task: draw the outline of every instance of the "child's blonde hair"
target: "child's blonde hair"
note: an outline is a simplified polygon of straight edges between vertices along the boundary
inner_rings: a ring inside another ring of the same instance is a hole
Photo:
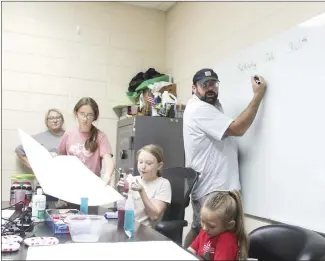
[[[231,221],[235,221],[234,233],[236,233],[238,240],[239,249],[238,260],[247,260],[248,254],[249,243],[248,242],[248,237],[245,229],[244,220],[244,214],[242,205],[241,198],[239,191],[235,190],[228,192],[217,192],[212,194],[205,202],[203,206],[207,208],[212,211],[220,211],[224,214],[224,218],[225,226]]]
[[[144,151],[145,151],[151,154],[156,158],[158,163],[164,162],[163,161],[163,151],[161,147],[157,145],[153,144],[150,144],[143,147],[139,150],[138,149],[137,156],[137,160],[138,158],[140,153]],[[162,174],[161,170],[158,170],[157,172],[157,176],[160,177],[162,176]]]

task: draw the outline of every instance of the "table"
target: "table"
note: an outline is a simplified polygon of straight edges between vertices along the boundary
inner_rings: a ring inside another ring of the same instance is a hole
[[[170,239],[161,234],[155,230],[139,223],[135,223],[135,233],[134,238],[130,239],[125,235],[123,228],[117,228],[117,219],[110,219],[103,227],[103,232],[98,242],[117,242],[140,241],[170,241]],[[26,260],[27,255],[28,247],[23,244],[22,243],[20,248],[17,252],[11,253],[1,253],[2,260]],[[27,233],[27,237],[32,235],[39,236],[55,236],[49,229],[45,223],[40,223],[34,226],[33,232]],[[59,240],[61,244],[72,243],[71,239],[70,234],[59,234],[55,235]],[[17,217],[20,213],[17,211],[13,214],[13,218]],[[98,213],[101,214],[107,210],[100,208]],[[5,202],[2,202],[3,209],[9,203]]]

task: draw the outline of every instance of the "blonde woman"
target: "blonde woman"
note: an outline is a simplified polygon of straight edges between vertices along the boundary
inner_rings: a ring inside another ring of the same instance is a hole
[[[151,227],[154,227],[156,222],[161,218],[171,201],[171,186],[168,180],[162,177],[161,170],[163,166],[163,154],[162,149],[158,146],[153,144],[142,147],[137,153],[137,166],[140,176],[133,177],[130,188],[134,200],[135,210],[135,220],[138,222]],[[117,185],[123,187],[124,185],[124,179],[121,179]]]
[[[63,130],[64,119],[63,115],[58,109],[52,108],[47,111],[45,118],[45,124],[48,130],[37,134],[32,137],[41,144],[50,152],[55,155],[58,154],[57,148],[61,138],[65,132],[64,128]],[[25,152],[22,145],[19,145],[15,150],[18,157],[23,164],[25,166],[29,169],[31,169],[30,165]]]

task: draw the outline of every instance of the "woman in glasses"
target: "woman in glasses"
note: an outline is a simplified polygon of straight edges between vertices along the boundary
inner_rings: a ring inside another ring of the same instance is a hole
[[[99,108],[95,100],[89,97],[84,97],[78,101],[74,108],[74,114],[78,123],[78,127],[70,131],[67,131],[62,138],[58,148],[59,154],[64,155],[73,155],[79,158],[92,172],[98,176],[101,176],[102,162],[104,167],[104,176],[103,178],[106,183],[112,185],[114,184],[113,176],[114,168],[114,163],[112,157],[112,149],[105,133],[96,128],[92,123],[97,120],[99,116]]]
[[[47,128],[47,131],[39,133],[32,137],[41,144],[50,152],[54,155],[58,154],[57,147],[65,131],[63,128],[64,120],[63,114],[57,109],[53,108],[48,110],[45,116],[45,124]],[[26,166],[30,171],[32,169],[27,158],[24,150],[22,145],[19,145],[15,150],[18,157],[25,167]]]

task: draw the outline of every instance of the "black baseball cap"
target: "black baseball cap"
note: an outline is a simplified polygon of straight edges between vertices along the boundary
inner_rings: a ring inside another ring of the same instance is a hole
[[[218,76],[213,70],[208,68],[204,68],[195,73],[194,77],[193,78],[193,84],[195,85],[198,81],[203,82],[207,81],[208,80],[213,80],[219,82]]]

